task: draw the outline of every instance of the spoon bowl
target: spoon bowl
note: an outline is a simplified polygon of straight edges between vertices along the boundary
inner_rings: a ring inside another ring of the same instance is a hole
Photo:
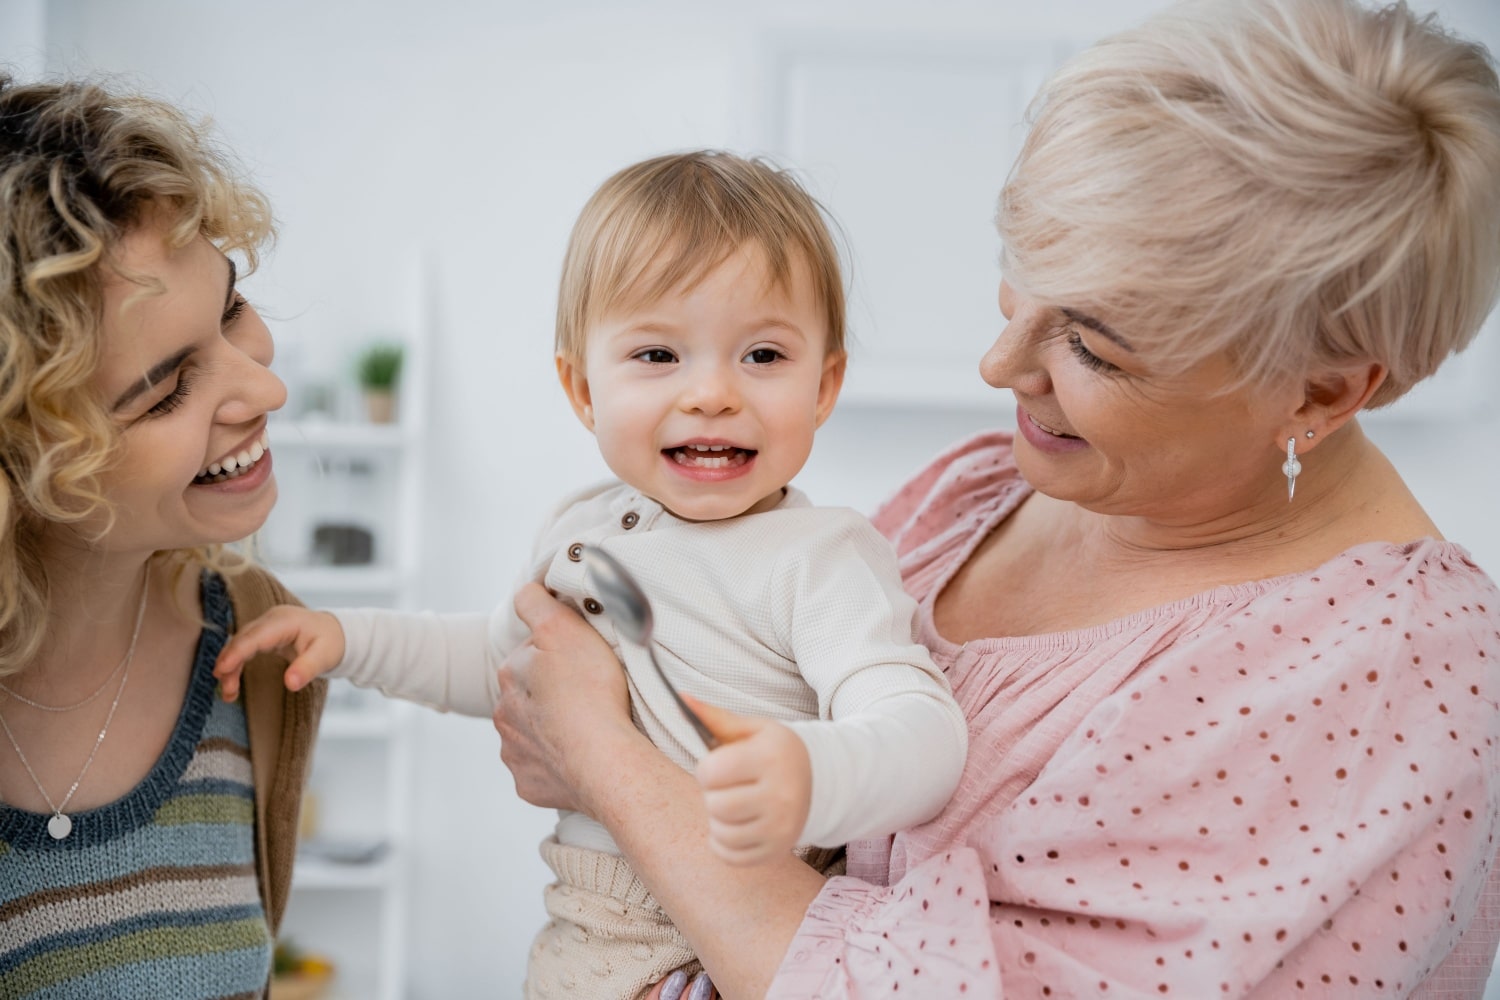
[[[657,660],[651,640],[654,620],[649,600],[637,581],[618,560],[597,546],[582,546],[582,557],[606,612],[621,635],[644,648],[655,671],[688,721],[709,749],[717,747],[720,742],[698,715],[688,706]]]

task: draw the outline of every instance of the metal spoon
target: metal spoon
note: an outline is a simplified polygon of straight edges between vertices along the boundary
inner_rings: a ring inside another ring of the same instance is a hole
[[[646,649],[652,665],[682,712],[709,749],[716,748],[720,742],[698,715],[687,705],[658,662],[650,640],[653,628],[653,616],[649,600],[635,579],[617,559],[596,546],[582,546],[582,557],[596,586],[605,609],[621,634]]]

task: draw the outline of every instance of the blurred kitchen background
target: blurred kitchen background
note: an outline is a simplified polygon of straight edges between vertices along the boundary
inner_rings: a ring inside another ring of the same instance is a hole
[[[205,115],[274,203],[281,242],[244,288],[276,332],[291,400],[271,435],[283,497],[261,551],[308,601],[482,611],[509,597],[535,528],[558,496],[607,472],[552,377],[552,328],[557,272],[572,219],[596,184],[625,163],[664,151],[709,146],[770,155],[797,169],[843,225],[851,252],[853,353],[844,397],[798,483],[818,501],[868,510],[941,446],[975,429],[1011,423],[1012,403],[980,382],[974,364],[999,329],[992,205],[1021,135],[1024,103],[1057,59],[1156,8],[1155,0],[757,0],[492,0],[264,0],[251,6],[183,0],[0,0],[0,62],[19,76],[109,74]],[[363,700],[342,690],[328,714],[286,941],[336,968],[325,997],[437,1000],[517,996],[547,874],[535,850],[554,816],[518,802],[489,723]],[[1493,318],[1485,337],[1423,392],[1367,423],[1444,530],[1499,575],[1500,333]],[[1455,30],[1500,51],[1500,4],[1492,0],[1416,0]],[[395,381],[395,415],[367,408],[365,389]]]

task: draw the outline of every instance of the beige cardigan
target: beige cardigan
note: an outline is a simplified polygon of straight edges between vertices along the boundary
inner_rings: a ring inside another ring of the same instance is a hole
[[[261,655],[247,663],[242,680],[242,696],[247,717],[255,800],[255,831],[258,879],[267,921],[274,937],[284,914],[291,884],[303,790],[312,760],[312,752],[327,685],[322,679],[295,693],[285,690],[282,677],[287,661],[274,655]],[[232,569],[223,575],[233,605],[236,627],[251,620],[275,603],[301,603],[269,573],[256,566]]]

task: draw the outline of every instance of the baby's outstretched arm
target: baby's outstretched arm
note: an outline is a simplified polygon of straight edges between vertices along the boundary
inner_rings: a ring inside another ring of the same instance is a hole
[[[345,637],[339,622],[332,614],[292,605],[277,605],[247,624],[231,637],[219,654],[213,673],[219,679],[223,700],[232,701],[238,696],[241,676],[245,663],[260,653],[278,652],[291,662],[284,674],[284,682],[289,690],[295,691],[339,664],[345,654]]]
[[[730,864],[752,865],[788,854],[799,842],[809,814],[812,789],[812,766],[805,744],[789,727],[770,719],[744,716],[688,698],[692,707],[720,740],[720,745],[699,761],[696,774],[702,788],[709,821],[709,844],[716,854]]]

